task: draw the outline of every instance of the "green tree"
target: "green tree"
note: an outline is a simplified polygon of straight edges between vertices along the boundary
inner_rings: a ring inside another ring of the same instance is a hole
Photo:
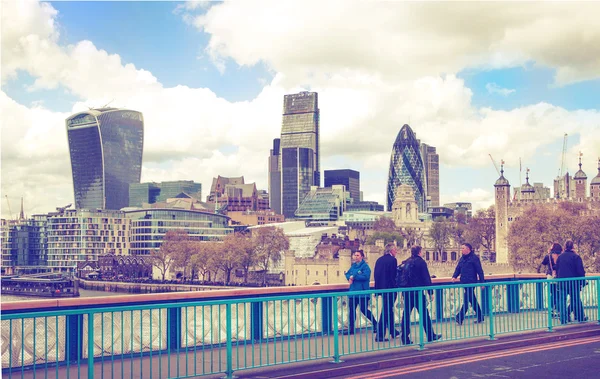
[[[271,263],[277,264],[281,259],[281,253],[289,248],[289,240],[281,228],[274,227],[262,227],[253,230],[253,237],[257,261],[258,266],[263,270],[263,284],[266,284],[266,275]]]
[[[581,255],[586,271],[598,271],[598,258],[600,246],[600,236],[598,232],[600,226],[599,215],[588,215],[584,206],[576,203],[560,203],[557,207],[550,204],[540,204],[531,206],[512,222],[508,233],[509,260],[515,270],[519,272],[530,272],[534,271],[546,254],[552,243],[557,242],[564,246],[564,242],[568,239],[572,239],[576,246],[576,251]]]
[[[373,229],[376,232],[382,232],[393,233],[397,232],[397,228],[394,222],[391,218],[387,217],[381,216],[374,222]]]
[[[237,268],[243,268],[243,265],[248,263],[244,261],[248,256],[248,250],[253,250],[252,242],[249,237],[241,233],[234,233],[226,236],[223,242],[221,268],[225,275],[225,282],[229,283],[231,279],[231,272]]]

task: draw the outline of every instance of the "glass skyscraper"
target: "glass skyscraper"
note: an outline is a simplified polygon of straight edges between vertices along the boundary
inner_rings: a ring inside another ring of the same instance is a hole
[[[395,190],[401,184],[406,184],[411,186],[415,191],[415,196],[419,212],[426,212],[426,180],[424,163],[421,154],[419,142],[409,125],[405,124],[401,129],[394,143],[391,156],[387,188],[387,210],[391,211],[395,196]]]
[[[360,200],[360,173],[357,171],[349,169],[340,169],[336,170],[324,170],[324,187],[331,187],[334,185],[343,185],[346,187],[346,191],[350,193],[350,197],[352,198],[354,203],[358,203]]]
[[[74,187],[75,207],[79,209],[118,209],[129,206],[129,183],[140,183],[143,146],[143,118],[142,113],[130,110],[111,108],[100,108],[78,113],[66,119],[66,123]]]
[[[281,212],[287,218],[293,218],[296,210],[306,194],[310,191],[311,186],[320,186],[319,120],[320,114],[318,106],[318,94],[314,92],[299,92],[301,93],[284,96],[282,128],[280,143],[281,153],[281,163],[279,167],[281,171]]]

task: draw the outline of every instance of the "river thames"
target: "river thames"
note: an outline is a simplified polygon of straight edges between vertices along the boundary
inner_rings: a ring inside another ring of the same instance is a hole
[[[19,301],[29,301],[53,299],[49,297],[27,296],[23,296],[7,295],[1,294],[1,303]],[[80,297],[93,297],[110,296],[127,295],[127,293],[120,293],[100,291],[79,289]],[[63,299],[69,299],[67,298],[60,298]]]

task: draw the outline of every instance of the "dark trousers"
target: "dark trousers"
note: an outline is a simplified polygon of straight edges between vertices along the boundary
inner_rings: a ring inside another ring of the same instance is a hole
[[[460,311],[456,316],[456,321],[461,322],[464,320],[466,312],[468,311],[469,305],[471,305],[476,314],[478,321],[484,321],[484,316],[482,312],[476,297],[475,294],[475,287],[469,287],[465,288],[464,287],[463,305]]]
[[[383,339],[386,334],[386,329],[389,329],[391,338],[396,337],[395,329],[394,310],[394,304],[396,300],[397,296],[397,292],[393,292],[391,293],[383,293],[382,296],[383,297],[382,304],[382,310],[379,319],[377,331],[377,335],[379,339]]]
[[[581,285],[581,281],[573,281],[571,282],[562,282],[558,283],[560,289],[559,292],[559,303],[560,321],[564,324],[569,321],[571,312],[574,314],[575,320],[580,321],[584,321],[585,315],[583,306],[580,295]],[[570,303],[567,307],[567,296],[570,296]]]
[[[551,306],[553,310],[559,311],[559,307],[558,306],[560,294],[559,293],[558,283],[550,283],[551,301]]]
[[[356,307],[359,306],[361,311],[373,325],[373,328],[376,329],[377,323],[372,313],[369,309],[369,305],[370,299],[367,295],[360,296],[348,296],[349,310],[349,331],[354,333],[355,325],[356,311]]]
[[[411,321],[410,318],[412,310],[415,309],[419,310],[419,296],[422,296],[422,302],[423,312],[418,313],[423,320],[423,327],[428,341],[432,341],[434,336],[431,319],[427,307],[426,309],[427,300],[424,293],[421,291],[410,291],[404,293],[404,310],[402,322],[402,341],[407,344],[410,339],[410,325]]]

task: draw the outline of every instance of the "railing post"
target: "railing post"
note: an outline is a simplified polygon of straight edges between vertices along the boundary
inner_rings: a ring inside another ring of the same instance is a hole
[[[251,304],[251,332],[253,341],[258,341],[262,340],[263,336],[263,309],[262,302],[255,302]]]
[[[94,379],[94,313],[90,312],[88,315],[88,355],[88,379]]]
[[[180,344],[181,338],[180,328],[181,320],[181,308],[177,307],[168,309],[167,320],[167,326],[169,331],[168,338],[169,336],[168,345],[169,350],[176,350],[182,345]]]
[[[489,340],[495,340],[494,319],[494,314],[493,295],[492,297],[493,292],[493,288],[491,284],[485,286],[485,290],[487,302],[488,317],[489,323]]]
[[[547,298],[547,306],[548,328],[548,332],[552,332],[553,330],[553,326],[552,309],[553,311],[552,302],[554,301],[553,296],[554,298],[555,294],[552,294],[551,288],[552,284],[550,280],[547,280],[546,294]]]
[[[321,298],[322,308],[321,317],[322,315],[322,331],[323,335],[329,334],[331,331],[331,324],[332,316],[331,314],[333,310],[332,305],[332,298],[325,296]]]
[[[337,296],[332,296],[332,307],[333,313],[332,311],[333,321],[333,350],[334,348],[333,357],[333,361],[330,363],[339,363],[344,362],[340,358],[339,347],[339,343],[338,336],[339,338],[338,318],[338,314],[337,310],[338,308],[337,304],[338,300]]]
[[[229,302],[226,306],[226,369],[225,374],[226,374],[225,378],[229,379],[233,378],[233,374],[232,341],[232,320],[231,305]]]
[[[67,340],[67,344],[66,351],[69,353],[66,357],[66,361],[71,362],[79,362],[82,356],[80,347],[83,346],[83,315],[79,314],[80,315],[72,315],[66,316],[66,330]]]
[[[424,295],[422,290],[415,292],[405,292],[405,294],[410,293],[409,297],[418,296],[419,321],[419,350],[425,349],[424,330],[423,320],[424,310],[424,305],[423,301]]]
[[[597,297],[597,318],[599,325],[600,323],[600,280],[595,278]]]

